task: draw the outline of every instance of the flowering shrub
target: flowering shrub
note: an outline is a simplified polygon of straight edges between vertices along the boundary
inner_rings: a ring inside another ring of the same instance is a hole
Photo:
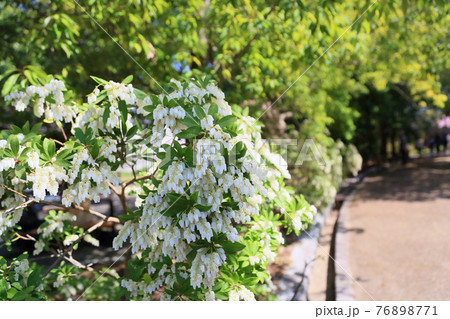
[[[345,175],[347,175],[356,176],[361,169],[362,169],[363,159],[361,155],[353,144],[349,144],[345,149],[343,153],[344,163],[344,169]]]
[[[307,138],[314,137],[314,141],[313,148],[308,150],[309,159],[302,161],[301,165],[294,165],[290,167],[290,172],[298,178],[289,181],[289,184],[296,189],[301,190],[308,201],[320,209],[324,209],[333,202],[338,191],[344,179],[350,176],[356,176],[361,169],[363,160],[356,147],[352,144],[345,145],[341,140],[334,140],[327,130],[323,130],[312,121],[305,121],[297,136],[302,142]],[[290,163],[295,163],[298,159],[298,152],[291,152],[288,159]]]
[[[26,206],[33,203],[46,203],[46,195],[62,195],[59,207],[96,215],[102,220],[87,230],[71,225],[76,216],[63,211],[51,213],[39,228],[34,253],[53,250],[58,241],[57,256],[84,270],[94,270],[73,259],[71,253],[82,240],[99,245],[90,233],[107,221],[120,224],[121,228],[112,245],[116,250],[128,243],[134,256],[128,261],[125,278],[118,279],[131,299],[152,299],[157,289],[160,300],[251,300],[272,287],[267,269],[268,263],[274,260],[278,246],[283,243],[281,226],[297,233],[312,220],[315,209],[300,196],[292,196],[284,186],[283,180],[290,177],[286,164],[280,155],[271,152],[269,144],[261,138],[261,128],[253,118],[233,112],[223,93],[206,78],[183,83],[173,80],[160,95],[148,95],[129,84],[132,76],[119,83],[92,77],[98,84],[85,103],[76,103],[67,99],[70,95],[61,81],[53,79],[43,86],[30,86],[24,91],[10,94],[6,98],[18,112],[33,106],[36,117],[43,117],[45,122],[70,125],[71,137],[62,142],[43,137],[37,126],[30,128],[28,124],[21,128],[14,126],[0,135],[0,193],[1,200],[0,233],[6,242],[18,235],[16,226]],[[118,218],[105,216],[86,207],[85,203],[98,200],[111,193],[118,196],[126,213]],[[55,287],[64,287],[68,277],[66,266],[63,271],[55,269],[47,274],[56,276]],[[132,173],[131,180],[121,181],[118,171],[128,168]],[[132,193],[137,195],[134,210],[128,207],[126,197]],[[85,293],[79,289],[65,289],[65,296]],[[32,190],[32,196],[25,195],[26,188]]]

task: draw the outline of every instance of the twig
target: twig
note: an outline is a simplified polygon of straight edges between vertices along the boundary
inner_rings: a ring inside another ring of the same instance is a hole
[[[1,187],[8,190],[13,192],[25,198],[29,198],[29,197],[19,192],[4,185],[1,185],[0,183],[0,187]]]
[[[59,255],[57,259],[54,261],[43,275],[43,277],[46,277],[54,267],[64,259],[65,259],[67,254],[71,251],[75,245],[79,243],[83,240],[85,236],[91,233],[95,230],[103,225],[106,221],[107,220],[102,220],[97,223],[91,227],[75,241],[68,247],[63,250]]]
[[[80,262],[76,260],[71,256],[68,257],[66,256],[63,258],[68,261],[73,265],[79,268],[84,269],[88,271],[93,271],[94,269],[88,265],[84,265],[80,263]]]
[[[107,216],[99,212],[86,208],[76,205],[75,204],[72,208],[76,209],[78,211],[82,212],[86,212],[102,219],[102,221],[106,222],[110,221],[116,223],[120,223],[120,221],[117,217]],[[63,208],[70,208],[72,207],[67,207],[62,204],[56,202],[46,201],[34,201],[45,205],[51,205]]]
[[[54,142],[60,145],[64,146],[64,143],[63,143],[58,140],[51,138],[49,138],[49,140]]]
[[[14,190],[4,185],[0,185],[0,187],[4,188],[13,192],[23,197],[28,199],[27,201],[14,208],[10,208],[2,213],[8,213],[14,210],[25,207],[32,203],[38,203],[46,205],[51,205],[63,208],[70,208],[56,202],[47,201],[43,200],[44,201],[39,201]],[[100,218],[105,222],[110,221],[116,223],[120,223],[120,221],[117,217],[107,216],[99,212],[86,208],[84,208],[80,206],[74,205],[74,207],[73,208],[81,212],[86,212],[91,214]]]
[[[68,139],[66,134],[62,125],[61,124],[60,129],[63,135],[65,141],[69,140]]]
[[[124,184],[124,187],[126,187],[130,185],[131,184],[132,184],[137,181],[149,179],[153,178],[154,174],[153,172],[152,174],[151,174],[144,176],[134,178],[131,180],[130,180]]]
[[[27,236],[22,236],[20,233],[16,232],[15,235],[19,238],[25,240],[31,240],[35,242],[37,241],[36,239],[28,234],[25,235]]]
[[[33,199],[29,199],[29,200],[19,205],[19,206],[8,209],[1,213],[7,214],[13,211],[18,209],[27,207],[30,204],[36,201]]]
[[[108,184],[110,188],[116,195],[120,196],[120,193],[114,185],[109,181],[108,180]]]

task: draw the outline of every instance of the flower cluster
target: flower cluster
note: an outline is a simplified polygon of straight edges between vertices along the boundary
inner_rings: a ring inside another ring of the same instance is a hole
[[[4,188],[0,187],[0,207],[5,209],[10,208],[16,208],[8,213],[0,212],[0,236],[4,233],[10,228],[17,224],[21,218],[23,213],[23,207],[19,206],[25,202],[25,198],[19,195],[24,189],[25,185],[24,181],[16,177],[9,180],[9,177],[4,178],[0,169],[0,185],[4,185],[10,182],[10,186],[13,187],[16,192],[9,191]],[[9,168],[4,167],[5,170],[13,168],[15,163],[13,159],[14,164]],[[0,162],[6,160],[0,160]]]
[[[92,200],[95,202],[100,202],[100,194],[107,195],[111,192],[108,182],[116,185],[120,183],[120,179],[118,176],[117,172],[111,170],[111,167],[104,162],[97,164],[87,150],[88,149],[84,149],[75,155],[72,161],[72,165],[67,174],[67,181],[69,185],[63,192],[62,199],[62,203],[68,207],[73,203],[79,205],[86,200]],[[112,152],[111,151],[115,147],[105,147],[104,152],[105,156],[110,157]]]
[[[43,86],[28,86],[25,92],[15,92],[10,94],[5,97],[5,101],[10,101],[17,111],[24,111],[29,105],[31,101],[34,101],[34,106],[35,114],[39,117],[45,115],[45,119],[50,120],[63,121],[69,123],[76,115],[77,110],[75,106],[65,104],[64,96],[65,86],[63,82],[58,80],[51,80],[49,83]]]
[[[258,215],[264,198],[272,199],[281,192],[289,199],[289,194],[282,192],[278,180],[284,176],[289,176],[282,158],[271,153],[269,148],[257,130],[245,137],[238,136],[234,137],[220,123],[220,119],[231,115],[231,109],[224,99],[223,93],[211,84],[204,88],[191,83],[184,88],[179,82],[175,82],[177,89],[168,96],[160,96],[161,104],[155,105],[152,116],[155,122],[154,134],[150,139],[156,141],[163,138],[167,131],[178,133],[183,137],[184,130],[191,130],[183,119],[189,115],[198,125],[198,135],[202,135],[202,139],[192,140],[192,147],[168,148],[176,156],[166,155],[171,158],[169,165],[161,173],[161,181],[148,186],[153,189],[142,202],[141,215],[137,220],[127,221],[113,242],[113,246],[117,249],[129,238],[133,252],[146,249],[149,251],[146,261],[150,265],[168,256],[175,264],[160,269],[148,266],[148,274],[153,278],[149,283],[125,281],[124,286],[135,296],[140,290],[149,295],[162,286],[171,287],[175,282],[166,278],[172,278],[176,274],[189,275],[191,288],[199,288],[212,297],[212,289],[221,267],[227,260],[227,255],[217,237],[223,235],[225,241],[232,243],[242,240],[236,225],[251,223],[253,217]],[[280,232],[267,233],[261,232],[262,256],[250,258],[252,265],[263,264],[274,259],[273,235],[277,244],[283,242]],[[190,253],[195,253],[189,268],[183,265],[183,270],[172,267],[185,261]],[[252,292],[244,289],[234,291],[242,299],[251,299]],[[189,163],[180,153],[193,151],[193,163]],[[250,118],[237,121],[239,127],[251,130],[246,126]],[[208,242],[207,247],[201,247],[193,251],[193,247],[200,242]],[[180,145],[176,136],[171,142]],[[174,106],[169,106],[172,100],[176,102]],[[217,109],[212,112],[213,102]]]
[[[86,111],[78,114],[74,128],[78,127],[84,129],[89,128],[93,129],[94,133],[98,134],[99,130],[113,131],[113,129],[120,126],[121,114],[119,108],[119,103],[122,101],[128,105],[137,106],[138,100],[134,92],[134,89],[131,84],[126,85],[112,81],[109,81],[104,87],[108,103],[100,105],[99,98],[100,91],[97,87],[88,97],[88,104],[91,104]],[[126,117],[124,121],[128,120]]]
[[[15,274],[15,280],[17,281],[19,280],[19,276],[23,278],[26,284],[29,274],[29,267],[30,269],[29,261],[26,259],[22,259],[24,260],[15,260],[11,265],[14,270]]]
[[[248,301],[255,301],[255,298],[252,292],[248,290],[245,286],[241,285],[237,287],[230,291],[229,296],[229,300],[232,301],[241,301],[239,300]]]
[[[48,166],[39,166],[35,168],[34,172],[29,174],[27,177],[27,181],[33,183],[33,193],[34,197],[38,200],[44,200],[47,192],[53,195],[57,195],[59,187],[59,183],[63,181],[67,181],[68,177],[65,172],[64,168],[57,165],[50,165]],[[31,164],[34,166],[34,163]]]

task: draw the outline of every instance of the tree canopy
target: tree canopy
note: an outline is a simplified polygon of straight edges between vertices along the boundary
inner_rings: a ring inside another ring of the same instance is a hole
[[[1,3],[0,28],[3,35],[0,53],[0,68],[3,96],[18,87],[43,81],[45,74],[58,74],[76,92],[86,94],[92,90],[93,83],[89,74],[119,81],[129,74],[134,74],[135,85],[153,92],[162,92],[158,82],[167,82],[172,78],[189,78],[199,75],[211,75],[225,93],[229,102],[249,109],[250,114],[262,119],[267,137],[313,138],[322,144],[323,152],[331,152],[329,147],[336,147],[337,140],[356,143],[367,160],[386,156],[386,141],[397,138],[401,129],[412,129],[412,121],[425,109],[431,112],[443,112],[447,98],[440,78],[449,72],[448,46],[449,4],[443,0],[335,1],[286,0],[268,1],[215,1],[211,0],[161,1],[135,0],[117,1],[58,1],[9,1]],[[13,120],[5,115],[3,122],[9,123]]]

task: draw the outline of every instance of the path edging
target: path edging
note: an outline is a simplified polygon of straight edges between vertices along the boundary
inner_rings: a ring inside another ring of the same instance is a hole
[[[315,253],[318,246],[318,242],[323,225],[327,217],[330,213],[334,204],[334,198],[324,210],[316,214],[313,225],[309,230],[301,232],[298,240],[291,245],[295,245],[290,255],[291,263],[284,273],[278,285],[278,289],[277,296],[279,301],[288,301],[292,300],[299,301],[305,301],[309,299],[307,295],[312,268],[314,263]],[[302,283],[301,287],[297,286]]]

